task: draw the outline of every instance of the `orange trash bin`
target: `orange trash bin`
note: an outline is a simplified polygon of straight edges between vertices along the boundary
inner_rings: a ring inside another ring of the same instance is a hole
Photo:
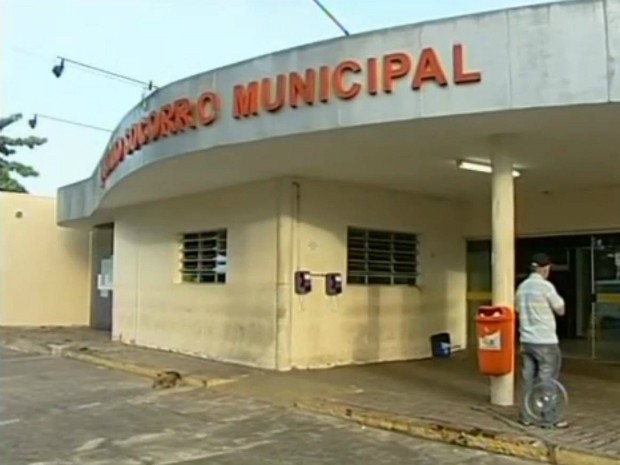
[[[488,376],[500,376],[512,372],[514,368],[515,320],[514,312],[509,307],[495,306],[483,306],[478,309],[478,313],[476,318],[478,347],[477,351],[479,372]]]

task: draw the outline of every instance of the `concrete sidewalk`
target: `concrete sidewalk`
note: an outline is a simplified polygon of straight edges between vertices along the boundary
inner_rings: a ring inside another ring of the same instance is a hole
[[[159,372],[165,370],[175,370],[182,373],[185,383],[192,386],[207,387],[235,381],[251,375],[260,375],[262,371],[236,365],[221,363],[171,352],[132,346],[111,341],[109,333],[80,327],[62,328],[47,327],[35,328],[16,328],[0,327],[0,344],[8,348],[26,352],[48,353],[92,363],[114,369],[152,378]]]
[[[190,385],[212,387],[223,392],[267,401],[273,404],[296,407],[309,411],[415,436],[547,462],[566,464],[620,464],[620,367],[585,361],[566,360],[563,371],[563,380],[570,394],[568,417],[572,424],[568,430],[543,430],[536,428],[524,428],[516,424],[516,409],[492,408],[488,402],[488,381],[476,372],[475,359],[466,353],[456,355],[451,359],[346,367],[319,371],[268,372],[155,350],[145,349],[110,342],[107,334],[85,329],[13,329],[1,328],[0,341],[3,345],[27,351],[55,352],[61,355],[150,377],[164,368],[180,371]]]

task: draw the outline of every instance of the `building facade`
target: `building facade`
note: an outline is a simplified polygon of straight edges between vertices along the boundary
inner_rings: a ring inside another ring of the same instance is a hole
[[[487,301],[510,305],[523,254],[533,247],[555,247],[563,265],[583,289],[574,302],[567,338],[591,357],[598,349],[591,334],[614,334],[620,315],[620,210],[620,132],[620,0],[586,0],[515,9],[394,28],[318,43],[261,57],[178,81],[155,91],[121,120],[91,177],[58,191],[58,222],[63,226],[91,231],[93,273],[91,311],[94,326],[110,327],[113,338],[127,343],[179,351],[225,361],[279,370],[422,358],[430,354],[429,336],[448,331],[454,346],[464,348],[472,341],[471,322],[476,306]],[[331,296],[324,291],[325,273],[340,273],[345,284],[342,294]],[[294,280],[298,270],[313,274],[313,292],[297,295]],[[608,316],[599,322],[594,316],[598,310]]]

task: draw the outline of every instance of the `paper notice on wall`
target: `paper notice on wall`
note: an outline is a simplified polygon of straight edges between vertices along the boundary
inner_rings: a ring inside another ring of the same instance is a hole
[[[113,263],[111,258],[101,260],[100,267],[101,272],[97,277],[98,279],[97,286],[101,297],[108,297],[110,292],[113,287]]]
[[[478,338],[478,348],[481,350],[490,350],[497,351],[501,350],[502,346],[501,341],[501,333],[502,332],[498,331],[493,333],[482,336]]]

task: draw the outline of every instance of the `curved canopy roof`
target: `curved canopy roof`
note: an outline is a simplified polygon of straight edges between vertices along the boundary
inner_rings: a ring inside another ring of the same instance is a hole
[[[608,138],[617,137],[618,108],[608,112],[609,104],[620,102],[620,0],[583,0],[507,10],[370,32],[287,50],[183,79],[156,91],[121,120],[91,177],[58,190],[58,221],[63,225],[82,220],[98,221],[117,207],[278,175],[306,175],[402,187],[419,183],[419,190],[441,195],[419,180],[403,178],[404,163],[412,163],[407,169],[427,178],[437,175],[432,165],[474,152],[483,156],[482,141],[492,134],[521,134],[529,153],[539,154],[542,145],[569,152],[580,145],[570,137],[579,137],[585,145],[595,130]],[[464,195],[474,184],[455,182],[453,191],[446,185],[445,195]],[[613,172],[616,149],[607,144],[599,150]],[[532,162],[525,153],[524,164]]]

